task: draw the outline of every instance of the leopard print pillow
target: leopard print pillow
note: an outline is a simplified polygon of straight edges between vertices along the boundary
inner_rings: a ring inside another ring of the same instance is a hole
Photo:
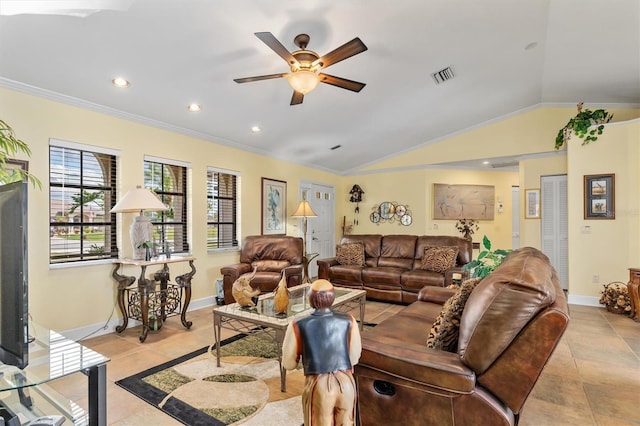
[[[442,273],[455,266],[459,249],[455,246],[444,246],[440,247],[426,247],[421,262],[421,269]]]
[[[441,312],[432,325],[427,342],[427,347],[452,352],[456,352],[457,350],[460,321],[463,310],[467,300],[472,291],[483,278],[473,278],[467,280],[462,283],[459,290],[449,299],[444,304]]]
[[[345,243],[337,246],[336,251],[337,252],[336,257],[339,264],[344,265],[360,266],[364,266],[364,245],[360,242],[355,242],[351,243]]]

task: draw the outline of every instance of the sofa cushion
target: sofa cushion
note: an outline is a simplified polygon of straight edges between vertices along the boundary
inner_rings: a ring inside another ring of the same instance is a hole
[[[450,298],[445,303],[442,310],[432,325],[427,342],[427,347],[452,352],[456,352],[457,350],[460,321],[464,307],[468,298],[476,286],[483,278],[472,278],[463,282],[459,290]]]
[[[431,247],[425,248],[421,264],[421,269],[442,273],[455,266],[458,253],[458,247],[452,246],[446,246],[442,247]]]
[[[282,260],[259,260],[251,262],[252,268],[257,269],[258,272],[281,272],[285,268],[291,265],[290,261]]]
[[[360,242],[354,242],[352,243],[344,243],[337,246],[336,251],[336,258],[338,263],[342,265],[363,266],[364,264],[364,245]]]

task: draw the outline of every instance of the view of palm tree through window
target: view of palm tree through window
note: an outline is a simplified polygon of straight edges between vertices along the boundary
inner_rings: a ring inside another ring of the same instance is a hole
[[[108,213],[115,203],[116,191],[116,156],[65,147],[50,146],[50,263],[58,263],[118,257],[118,252],[116,244],[115,214]]]
[[[168,211],[152,212],[144,212],[152,220],[153,228],[153,241],[150,242],[155,253],[162,253],[168,250],[173,253],[189,253],[189,246],[187,238],[187,167],[145,160],[144,165],[144,186],[157,194],[163,203],[169,207]]]

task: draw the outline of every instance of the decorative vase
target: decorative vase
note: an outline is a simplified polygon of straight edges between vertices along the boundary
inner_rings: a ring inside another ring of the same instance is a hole
[[[274,303],[274,310],[276,314],[286,314],[287,312],[289,301],[289,296],[287,287],[286,282],[286,277],[284,272],[282,272],[282,277],[278,285],[275,290]]]

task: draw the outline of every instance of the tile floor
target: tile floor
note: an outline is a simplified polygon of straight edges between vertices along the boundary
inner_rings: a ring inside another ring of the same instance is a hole
[[[570,305],[571,321],[568,329],[523,409],[520,426],[565,425],[640,425],[640,324],[623,315],[610,314],[604,308]],[[150,334],[143,345],[138,341],[139,327],[129,329],[121,334],[113,333],[86,340],[82,343],[112,359],[107,365],[108,425],[178,425],[179,423],[114,384],[115,381],[212,343],[213,337],[211,308],[191,311],[186,318],[194,322],[191,330],[185,330],[181,325],[178,317],[172,317],[158,333]],[[86,408],[86,378],[80,374],[53,382],[52,386],[60,393]],[[367,301],[365,320],[376,323],[398,311],[402,306]]]

